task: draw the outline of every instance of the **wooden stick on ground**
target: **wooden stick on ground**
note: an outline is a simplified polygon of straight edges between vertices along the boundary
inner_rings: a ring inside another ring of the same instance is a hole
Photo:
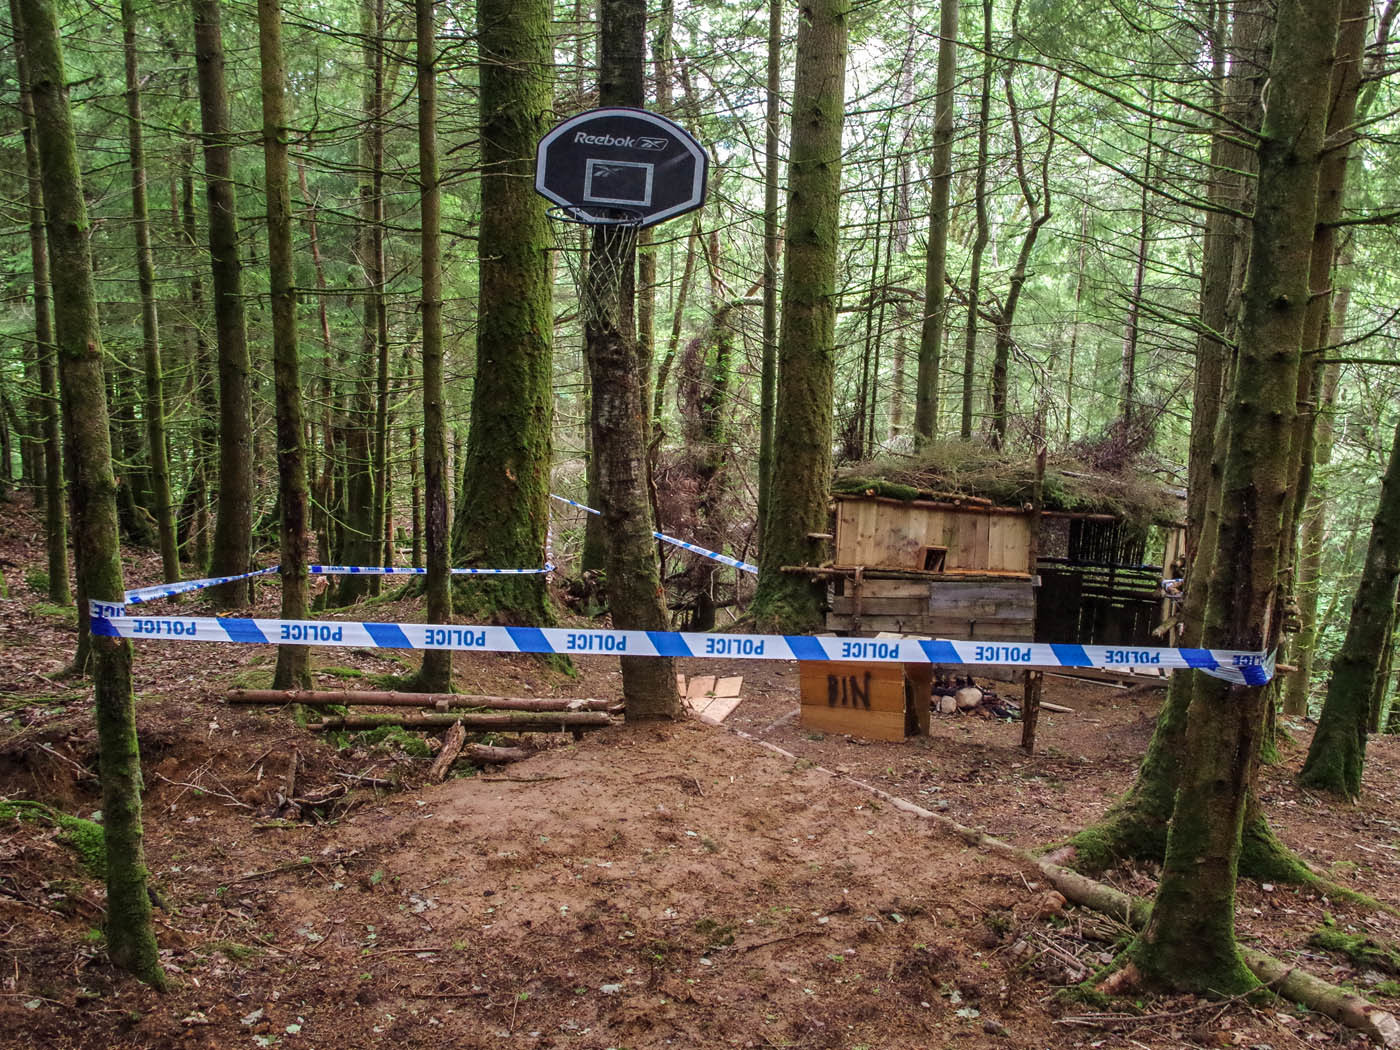
[[[441,783],[454,761],[461,752],[467,734],[461,722],[457,721],[450,728],[445,736],[443,746],[429,772],[428,778],[431,783]]]
[[[366,729],[389,725],[423,729],[444,729],[460,721],[468,731],[525,732],[566,732],[601,728],[614,724],[614,719],[606,712],[521,712],[504,711],[479,713],[425,713],[402,714],[384,713],[350,714],[326,718],[308,727],[315,731],[334,729]]]
[[[510,697],[444,693],[415,693],[392,691],[320,690],[267,690],[233,689],[227,695],[227,702],[237,704],[279,706],[293,704],[321,707],[333,705],[348,706],[406,707],[434,709],[471,708],[544,712],[549,711],[607,711],[616,701],[594,698]]]

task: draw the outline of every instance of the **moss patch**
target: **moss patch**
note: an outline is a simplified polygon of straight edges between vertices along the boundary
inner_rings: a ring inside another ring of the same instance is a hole
[[[1394,974],[1400,974],[1400,952],[1396,946],[1362,934],[1353,934],[1325,926],[1315,932],[1309,940],[1310,945],[1342,954],[1359,967],[1380,970]]]
[[[32,606],[33,611],[38,615],[61,621],[70,625],[76,626],[78,621],[78,615],[76,606],[62,606],[47,602],[39,602]]]
[[[425,758],[434,754],[423,735],[413,733],[398,725],[384,725],[363,732],[347,733],[343,732],[332,734],[337,747],[360,747],[402,752],[410,757]]]
[[[101,825],[93,821],[71,815],[37,802],[22,800],[0,801],[0,820],[16,819],[47,823],[58,829],[57,841],[74,850],[88,873],[98,878],[105,878],[106,868],[105,836]]]

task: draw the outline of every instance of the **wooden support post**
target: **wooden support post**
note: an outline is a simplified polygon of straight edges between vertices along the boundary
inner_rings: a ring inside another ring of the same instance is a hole
[[[1044,675],[1041,671],[1025,670],[1023,679],[1022,726],[1021,746],[1029,755],[1034,752]]]

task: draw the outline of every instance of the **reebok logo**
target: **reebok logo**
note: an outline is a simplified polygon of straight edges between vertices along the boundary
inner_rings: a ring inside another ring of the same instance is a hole
[[[577,131],[573,142],[580,144],[619,148],[637,148],[637,138],[630,136],[621,137],[608,134],[592,134],[582,131]]]

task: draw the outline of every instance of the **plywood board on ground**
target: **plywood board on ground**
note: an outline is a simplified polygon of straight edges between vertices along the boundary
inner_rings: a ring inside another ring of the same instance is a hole
[[[714,688],[714,696],[719,697],[736,697],[740,695],[743,681],[742,676],[719,677]]]
[[[685,696],[693,700],[713,696],[716,679],[715,675],[698,675],[690,678]]]
[[[700,720],[709,724],[717,725],[723,722],[737,707],[742,702],[739,696],[714,698],[698,716]]]

